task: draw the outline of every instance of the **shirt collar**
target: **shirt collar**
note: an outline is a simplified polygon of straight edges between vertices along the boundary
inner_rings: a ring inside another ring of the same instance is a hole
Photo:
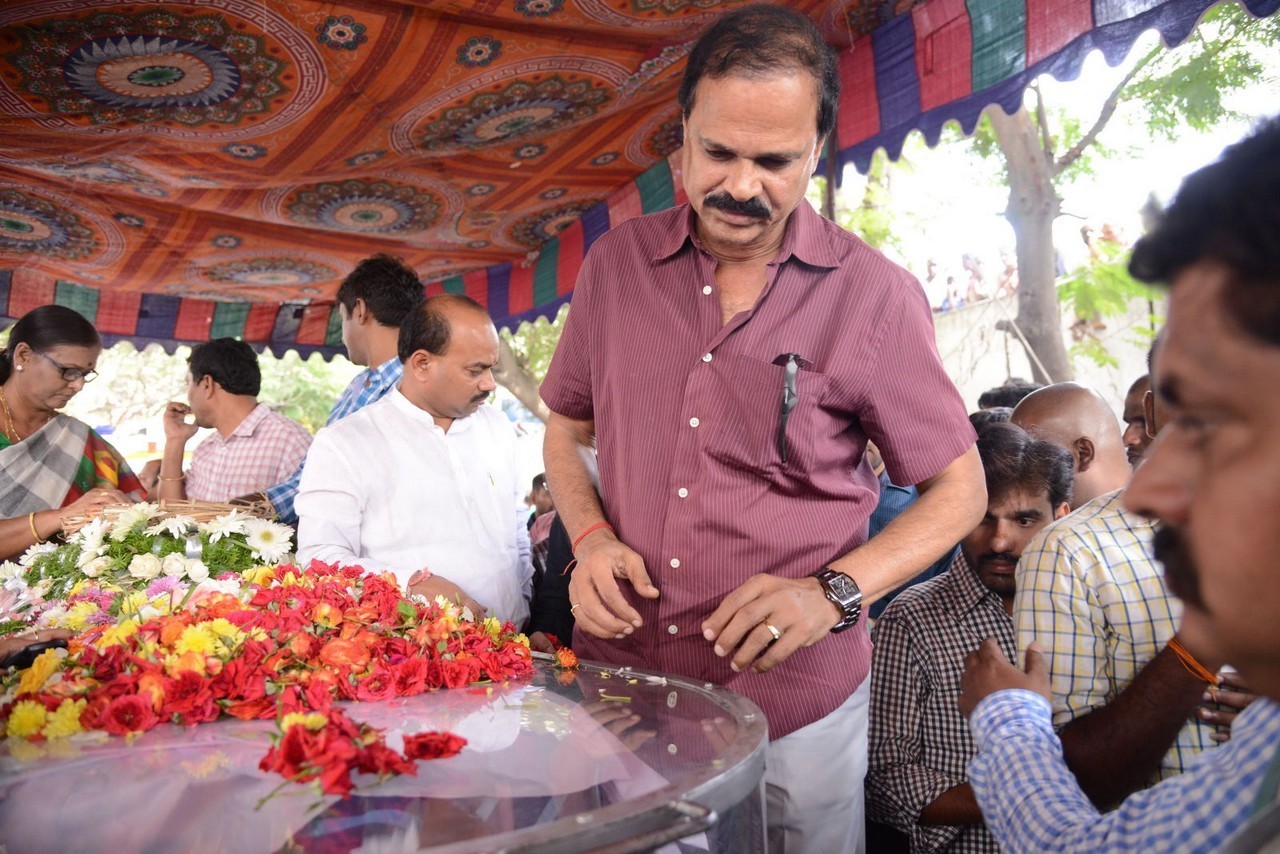
[[[368,374],[368,385],[386,386],[396,381],[402,376],[403,366],[397,355],[377,366],[366,369]]]
[[[775,260],[779,264],[793,257],[810,266],[832,268],[839,266],[827,235],[825,222],[806,200],[802,200],[789,219],[782,244]],[[675,209],[682,227],[671,228],[659,238],[654,260],[664,260],[673,256],[688,242],[698,247],[702,245],[696,234],[696,211],[687,203]]]
[[[951,582],[949,586],[950,600],[947,604],[949,612],[960,618],[966,616],[986,599],[990,597],[995,607],[1003,611],[1003,603],[998,595],[988,589],[981,583],[976,571],[969,564],[962,551],[958,551],[949,568],[948,572]]]
[[[388,393],[393,405],[411,419],[429,426],[441,436],[447,436],[465,433],[471,429],[471,423],[474,415],[453,420],[448,431],[444,431],[435,421],[434,417],[427,411],[419,407],[406,397],[398,385]]]
[[[232,432],[228,438],[232,436],[241,437],[247,437],[252,436],[259,424],[270,414],[270,410],[265,404],[259,403],[255,407],[240,423]]]

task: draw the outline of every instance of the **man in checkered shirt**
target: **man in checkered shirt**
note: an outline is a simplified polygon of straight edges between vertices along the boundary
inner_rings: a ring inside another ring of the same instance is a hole
[[[1182,608],[1167,588],[1151,552],[1154,524],[1123,507],[1124,489],[1130,471],[1118,421],[1109,404],[1093,390],[1073,383],[1059,383],[1034,392],[1016,407],[1011,420],[1034,434],[1067,448],[1077,463],[1077,486],[1072,515],[1047,529],[1029,543],[1018,567],[1014,614],[1019,662],[1033,640],[1048,650],[1054,698],[1054,725],[1059,728],[1066,758],[1085,792],[1101,807],[1111,805],[1142,786],[1184,771],[1198,754],[1214,745],[1214,727],[1191,716],[1204,686],[1188,673],[1167,643],[1174,637]],[[1081,481],[1092,487],[1081,496]]]
[[[868,775],[866,781],[868,815],[874,821],[891,825],[909,836],[912,850],[942,850],[962,852],[998,852],[966,779],[965,766],[976,750],[956,703],[964,659],[985,637],[996,636],[1009,657],[1014,654],[1012,612],[1014,569],[1024,546],[1038,530],[1067,513],[1073,478],[1072,458],[1062,447],[1034,439],[1013,424],[990,424],[979,435],[977,446],[985,472],[988,502],[984,520],[960,543],[960,551],[946,573],[903,592],[889,606],[875,627],[871,685]]]
[[[258,402],[261,374],[256,354],[246,342],[223,337],[194,347],[189,360],[187,403],[169,402],[163,417],[166,442],[158,482],[159,497],[172,500],[183,499],[219,502],[266,487],[287,476],[301,464],[311,443],[311,434],[296,422]],[[215,430],[194,450],[189,468],[183,472],[185,446],[201,427]],[[194,416],[194,423],[187,423],[187,416]]]

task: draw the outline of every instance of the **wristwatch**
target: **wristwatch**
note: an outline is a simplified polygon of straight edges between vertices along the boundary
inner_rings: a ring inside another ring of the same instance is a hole
[[[819,581],[826,597],[840,609],[843,617],[829,630],[834,633],[843,631],[855,625],[861,615],[863,594],[855,580],[845,574],[826,566],[812,575]]]

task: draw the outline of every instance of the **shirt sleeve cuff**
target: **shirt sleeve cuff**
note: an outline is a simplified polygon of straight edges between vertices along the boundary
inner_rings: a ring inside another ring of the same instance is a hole
[[[1054,732],[1052,722],[1052,709],[1048,701],[1037,693],[1023,689],[1005,689],[989,695],[978,704],[969,720],[970,729],[979,751],[983,750],[992,739],[997,737],[1001,729],[1007,726],[1028,726],[1041,729],[1052,736]]]

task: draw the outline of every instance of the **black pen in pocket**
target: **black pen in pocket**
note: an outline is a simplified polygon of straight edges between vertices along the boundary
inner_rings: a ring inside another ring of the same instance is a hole
[[[777,446],[782,463],[787,463],[787,453],[786,430],[789,417],[798,402],[797,379],[799,370],[810,365],[811,361],[795,353],[783,353],[774,359],[772,363],[783,367],[783,378],[781,402],[778,419]]]

